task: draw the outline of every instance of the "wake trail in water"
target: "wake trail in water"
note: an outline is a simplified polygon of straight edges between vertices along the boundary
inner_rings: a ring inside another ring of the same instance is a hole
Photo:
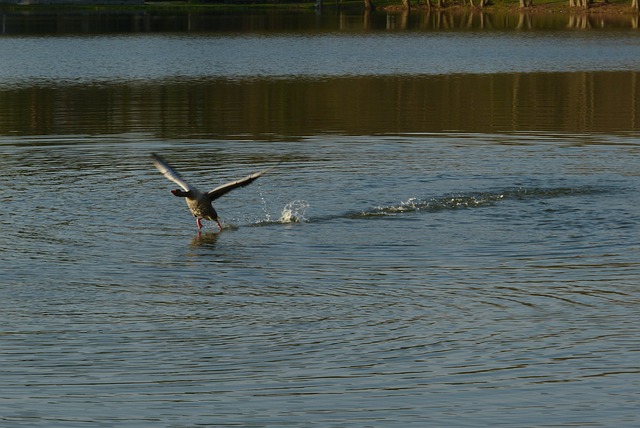
[[[436,212],[434,211],[479,208],[495,205],[499,201],[510,200],[530,200],[591,194],[604,191],[603,189],[596,189],[591,187],[583,188],[566,188],[517,188],[494,192],[477,192],[466,194],[458,194],[425,200],[417,198],[412,198],[397,205],[381,206],[365,211],[349,214],[345,217],[354,219],[394,215],[419,211]]]
[[[588,187],[579,188],[560,187],[556,188],[516,188],[493,192],[479,192],[456,194],[428,199],[412,198],[394,205],[379,206],[363,211],[354,211],[332,215],[318,216],[307,218],[306,213],[310,206],[305,200],[295,200],[286,204],[277,221],[270,220],[259,222],[256,226],[261,225],[303,223],[318,223],[341,219],[359,219],[363,220],[388,216],[394,216],[422,211],[427,212],[434,212],[446,210],[469,209],[487,207],[506,200],[531,200],[573,196],[580,196],[605,192],[608,190],[602,188]]]

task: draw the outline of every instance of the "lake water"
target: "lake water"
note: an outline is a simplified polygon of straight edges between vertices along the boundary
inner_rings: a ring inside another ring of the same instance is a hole
[[[207,15],[143,17],[136,15],[4,16],[0,48],[0,253],[0,425],[42,427],[345,426],[352,427],[499,426],[638,426],[640,397],[640,218],[640,33],[631,26],[603,25],[584,32],[559,25],[521,31],[510,19],[483,18],[484,26],[424,27],[434,17],[407,16],[380,13],[366,19],[354,12],[340,16],[307,13],[238,17]],[[205,190],[270,166],[278,166],[254,184],[223,197],[216,204],[225,230],[208,221],[200,233],[184,202],[168,193],[175,187],[152,166],[150,152],[160,153],[188,179]]]

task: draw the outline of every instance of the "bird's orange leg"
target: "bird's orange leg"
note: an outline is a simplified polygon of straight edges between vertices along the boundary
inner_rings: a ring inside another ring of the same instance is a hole
[[[200,218],[196,218],[196,222],[199,229],[202,229],[203,225],[202,226],[201,220]]]
[[[215,220],[218,225],[220,229],[221,232],[222,230],[223,229],[221,224],[217,218],[216,220]]]

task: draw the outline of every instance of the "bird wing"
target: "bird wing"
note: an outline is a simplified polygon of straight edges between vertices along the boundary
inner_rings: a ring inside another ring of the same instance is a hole
[[[258,172],[254,173],[243,178],[223,185],[217,187],[210,191],[206,193],[207,197],[212,201],[213,201],[224,195],[234,189],[241,187],[247,186],[261,176],[274,168],[274,167]]]
[[[154,165],[166,178],[180,186],[183,190],[188,191],[195,189],[187,183],[166,161],[158,155],[154,153],[151,154],[153,161]]]

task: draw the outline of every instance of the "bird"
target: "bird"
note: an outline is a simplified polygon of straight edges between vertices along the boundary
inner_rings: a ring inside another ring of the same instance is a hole
[[[195,219],[199,230],[203,227],[201,220],[203,219],[215,221],[222,232],[222,226],[219,220],[218,214],[212,204],[212,202],[229,192],[237,188],[247,186],[267,172],[273,169],[274,167],[257,172],[235,181],[230,182],[219,186],[207,192],[202,192],[195,187],[187,183],[174,168],[167,163],[159,154],[151,153],[152,160],[154,165],[165,177],[181,187],[170,191],[175,196],[185,198],[188,207]]]

